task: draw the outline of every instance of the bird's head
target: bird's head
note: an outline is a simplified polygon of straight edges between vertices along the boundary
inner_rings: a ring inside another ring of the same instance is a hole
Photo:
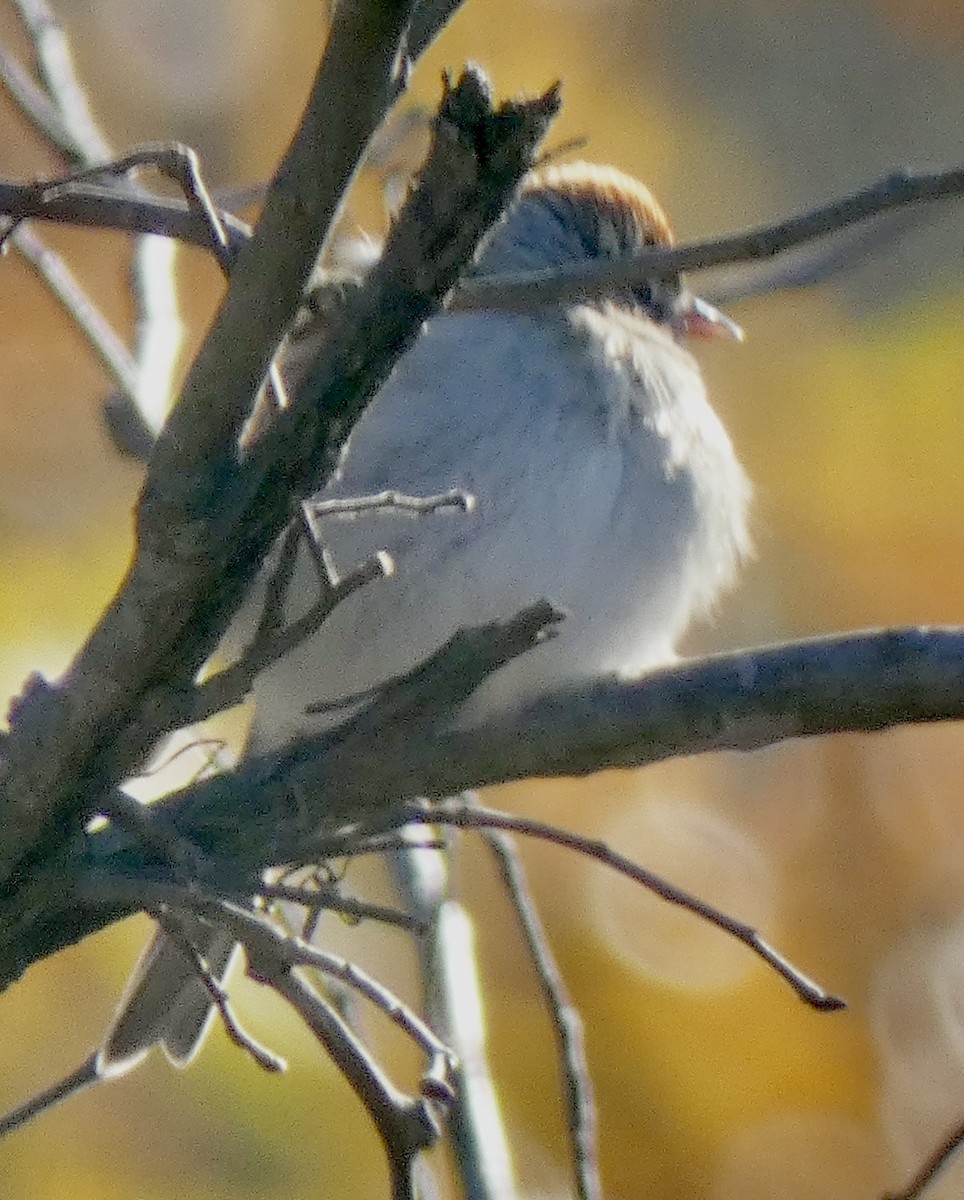
[[[648,247],[672,247],[674,235],[664,210],[648,188],[630,176],[614,168],[577,162],[547,167],[529,176],[504,224],[495,233],[479,264],[484,274],[544,270],[580,261],[629,259]],[[638,282],[614,288],[602,298],[624,305],[630,305],[678,337],[743,337],[738,325],[687,288],[678,274],[666,276],[640,274]]]

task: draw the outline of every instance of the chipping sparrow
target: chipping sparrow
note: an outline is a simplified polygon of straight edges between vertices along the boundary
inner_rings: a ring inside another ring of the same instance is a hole
[[[697,364],[681,343],[682,335],[738,334],[731,322],[688,293],[678,280],[654,279],[587,304],[543,306],[523,315],[492,310],[444,314],[432,320],[355,428],[338,474],[323,492],[325,498],[365,496],[389,488],[420,495],[462,487],[478,501],[472,513],[441,512],[418,518],[395,512],[324,518],[324,543],[342,571],[382,547],[398,562],[396,576],[370,584],[344,602],[317,634],[258,679],[254,739],[259,748],[272,748],[332,718],[306,715],[307,706],[370,688],[418,663],[460,627],[507,616],[545,596],[569,613],[557,636],[496,672],[467,704],[459,719],[470,722],[534,697],[550,687],[612,673],[635,674],[672,659],[678,637],[730,582],[749,545],[746,526],[749,486],[725,431],[707,401]],[[672,239],[665,216],[646,188],[615,170],[574,163],[534,175],[480,257],[480,274],[542,269],[591,258],[615,259]],[[209,999],[178,951],[158,937],[141,963],[100,1057],[104,1073],[123,1071],[158,1041],[181,1063],[191,1056],[203,1030]],[[311,334],[293,346],[286,367],[293,390],[310,392]],[[291,590],[304,609],[312,602],[316,581],[306,555]],[[230,948],[226,938],[208,954],[214,970],[223,970]]]

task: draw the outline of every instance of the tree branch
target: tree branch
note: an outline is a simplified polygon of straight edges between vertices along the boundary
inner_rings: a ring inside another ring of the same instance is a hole
[[[790,738],[844,732],[870,732],[901,724],[964,718],[964,630],[956,628],[907,628],[836,636],[719,655],[662,669],[633,681],[610,680],[545,697],[523,711],[477,729],[452,731],[444,717],[459,700],[451,693],[453,677],[473,687],[493,660],[494,636],[507,638],[519,629],[512,622],[460,635],[397,689],[390,689],[363,712],[331,734],[295,746],[287,753],[243,765],[228,785],[211,779],[208,788],[228,787],[223,820],[235,805],[243,805],[249,822],[257,792],[269,816],[256,838],[276,838],[278,823],[292,820],[292,798],[297,795],[302,831],[380,810],[405,797],[454,795],[469,788],[533,777],[578,776],[609,768],[639,767],[671,757],[728,749],[750,751]],[[526,611],[531,623],[538,623],[538,609]],[[203,820],[213,816],[220,804],[216,800]],[[189,820],[192,838],[203,833]]]
[[[264,347],[279,334],[277,296],[266,282],[253,319],[228,302],[152,458],[138,513],[138,548],[120,591],[58,690],[36,685],[15,709],[12,734],[4,744],[7,761],[0,815],[6,834],[0,852],[0,878],[7,877],[30,847],[40,850],[45,833],[58,842],[106,783],[120,781],[156,739],[188,711],[193,677],[216,643],[272,541],[286,523],[294,496],[315,490],[333,470],[341,444],[371,395],[441,302],[532,161],[534,150],[559,104],[555,90],[536,100],[494,109],[480,76],[469,72],[445,97],[421,185],[410,196],[365,287],[354,290],[330,321],[327,344],[303,393],[242,463],[235,442],[246,410],[274,347],[238,362],[236,348],[222,360],[218,348],[227,336]],[[296,203],[295,177],[318,174],[313,141],[332,132],[316,93],[306,121],[313,133],[302,135],[279,174],[285,209]],[[331,218],[330,189],[313,184],[306,205],[323,221]],[[240,278],[242,294],[253,285],[242,254],[228,296]],[[258,236],[292,242],[292,228],[280,234],[275,217]],[[300,292],[288,282],[287,316],[293,316]],[[363,150],[360,128],[353,125],[357,155]],[[320,93],[334,85],[322,69]],[[319,244],[315,233],[307,256],[313,258]],[[395,60],[383,46],[383,66]],[[349,22],[351,3],[339,8]]]
[[[539,305],[587,300],[656,275],[704,270],[764,261],[890,213],[964,195],[964,167],[928,173],[895,172],[854,193],[791,218],[730,235],[669,247],[649,247],[630,259],[580,262],[541,271],[467,279],[458,286],[447,306],[453,311],[492,308],[508,311],[527,311]],[[158,233],[202,247],[209,243],[208,227],[178,201],[124,195],[92,184],[76,184],[63,194],[46,195],[46,185],[0,183],[0,212],[14,220],[38,219],[125,231]],[[783,280],[778,276],[769,288],[796,287],[810,282],[812,275],[844,267],[863,250],[859,242],[819,261],[815,267],[792,268]],[[221,212],[232,245],[239,249],[247,239],[248,228],[241,220]],[[886,236],[897,236],[904,230],[896,225]]]
[[[791,737],[883,729],[896,724],[964,718],[964,629],[905,629],[821,639],[687,662],[631,682],[612,681],[546,698],[514,718],[473,730],[451,731],[447,715],[487,674],[537,640],[553,613],[542,605],[505,624],[460,633],[426,663],[379,695],[346,724],[279,754],[250,759],[235,770],[198,783],[159,802],[165,821],[203,855],[217,853],[217,886],[239,900],[257,891],[261,871],[281,863],[311,862],[344,853],[353,822],[385,816],[388,825],[398,822],[396,805],[417,796],[446,796],[474,787],[536,776],[579,775],[606,768],[640,766],[670,757],[722,749],[753,750]],[[106,872],[131,878],[171,879],[171,867],[115,830],[77,841],[34,874],[31,885],[0,909],[0,988],[15,979],[29,964],[136,910],[132,901],[119,905],[90,900],[86,882]]]
[[[964,194],[964,167],[918,174],[898,169],[877,182],[850,195],[794,217],[737,234],[673,247],[649,247],[630,259],[598,262],[582,261],[547,270],[465,280],[449,306],[454,310],[493,308],[508,311],[526,311],[543,304],[577,302],[660,275],[669,275],[767,259],[886,213],[909,206],[936,202]]]
[[[146,196],[135,191],[88,182],[77,183],[51,193],[48,183],[22,183],[0,182],[0,212],[12,221],[43,220],[89,228],[107,229],[136,234],[154,234],[169,237],[203,249],[210,246],[210,227],[181,200]],[[249,239],[251,230],[247,223],[228,213],[218,211],[233,248],[238,252]]]

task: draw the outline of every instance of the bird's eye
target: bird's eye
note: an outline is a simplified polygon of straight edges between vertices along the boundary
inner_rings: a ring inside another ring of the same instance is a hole
[[[675,311],[674,304],[679,291],[679,286],[677,282],[658,280],[647,280],[633,286],[632,293],[634,300],[643,312],[653,320],[661,324],[670,322]]]
[[[633,286],[632,291],[634,299],[639,306],[648,312],[652,306],[653,289],[651,281],[647,281]]]

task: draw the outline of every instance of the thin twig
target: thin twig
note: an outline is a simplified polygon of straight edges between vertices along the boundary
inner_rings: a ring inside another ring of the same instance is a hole
[[[433,1145],[439,1136],[438,1122],[425,1098],[412,1099],[396,1088],[361,1041],[335,1011],[294,969],[300,965],[332,964],[324,954],[295,941],[257,915],[226,901],[217,901],[174,888],[154,885],[146,889],[151,896],[164,896],[167,905],[180,893],[173,905],[186,907],[202,918],[222,923],[246,949],[249,976],[272,987],[297,1010],[358,1096],[380,1134],[388,1156],[395,1195],[415,1198],[410,1188],[414,1159],[421,1151]],[[446,1051],[430,1031],[418,1031],[433,1060],[433,1069],[437,1071],[437,1058]]]
[[[185,932],[174,913],[165,908],[147,910],[163,929],[165,935],[190,964],[197,978],[201,981],[220,1017],[226,1032],[232,1043],[251,1057],[258,1066],[269,1073],[283,1073],[287,1068],[285,1060],[259,1043],[245,1031],[235,1017],[230,1005],[227,993],[215,978],[204,959]]]
[[[727,306],[756,296],[806,288],[824,283],[831,277],[856,268],[922,224],[929,214],[924,207],[899,209],[871,220],[865,225],[851,226],[835,237],[831,235],[829,244],[809,243],[802,253],[788,253],[785,258],[756,264],[725,275],[722,281],[709,287],[701,286],[700,294],[714,305]]]
[[[136,349],[142,356],[132,361],[126,376],[114,371],[122,390],[139,414],[148,415],[153,432],[159,432],[172,398],[174,371],[182,339],[174,283],[174,260],[171,250],[159,252],[154,237],[144,236],[133,256],[134,296],[138,304]],[[47,199],[68,193],[85,182],[115,177],[124,179],[140,168],[151,167],[178,184],[191,211],[208,231],[207,249],[211,250],[223,272],[228,274],[236,256],[237,240],[231,241],[206,185],[195,150],[179,142],[155,142],[139,147],[119,159],[85,166],[43,186]],[[276,370],[269,374],[270,386],[279,398],[284,396],[284,386]],[[89,334],[97,349],[100,344]]]
[[[964,1144],[964,1121],[950,1132],[928,1157],[905,1188],[898,1191],[885,1194],[882,1200],[918,1200],[934,1180],[945,1168],[950,1160]]]
[[[207,681],[199,690],[193,720],[200,720],[240,701],[251,690],[255,677],[313,635],[344,600],[369,583],[394,573],[392,557],[381,550],[338,579],[325,553],[319,520],[326,516],[385,510],[402,511],[415,515],[427,515],[449,507],[471,513],[475,498],[457,487],[443,493],[421,497],[390,490],[364,497],[304,501],[300,506],[306,544],[316,563],[320,597],[303,616],[285,627],[282,622],[287,593],[295,568],[300,535],[296,524],[291,527],[284,538],[277,563],[268,580],[262,612],[254,640],[238,662]],[[374,693],[365,692],[309,707],[309,712],[329,711],[334,708],[343,708]]]
[[[132,294],[135,307],[133,354],[137,372],[137,388],[131,395],[135,402],[135,410],[155,437],[162,426],[174,397],[178,364],[184,340],[184,325],[180,313],[175,272],[178,247],[173,240],[145,234],[137,239],[133,250],[130,273]]]
[[[151,167],[173,181],[181,189],[188,207],[208,232],[207,249],[211,250],[222,269],[228,272],[235,256],[223,222],[204,180],[197,154],[191,147],[179,142],[155,142],[143,145],[116,159],[75,170],[57,179],[39,184],[45,199],[52,199],[72,192],[80,185],[105,178],[121,178],[138,169]]]
[[[455,1098],[449,1109],[448,1120],[459,1177],[467,1200],[511,1200],[517,1193],[508,1134],[498,1100],[486,1048],[487,1029],[482,1006],[482,987],[472,919],[461,904],[451,898],[449,882],[450,858],[448,852],[428,852],[418,841],[418,828],[412,827],[401,830],[408,847],[388,861],[403,901],[428,925],[427,931],[418,944],[426,1017],[445,1039],[459,1058],[454,1070]]]
[[[133,354],[111,346],[122,342],[110,329],[110,335],[92,322],[78,323],[117,381],[122,395],[115,403],[125,403],[156,432],[170,406],[176,364],[182,341],[174,279],[175,249],[173,244],[159,252],[155,239],[139,238],[132,254],[132,275],[136,333]],[[37,66],[47,92],[41,90],[15,60],[4,58],[5,82],[24,115],[68,164],[88,169],[111,159],[111,147],[93,117],[85,90],[76,73],[68,39],[45,0],[16,0],[21,19],[33,45]],[[84,305],[75,301],[70,309],[72,316],[94,307],[91,301]]]
[[[203,753],[202,765],[194,773],[194,778],[201,779],[220,772],[230,767],[236,756],[228,754],[228,747],[225,739],[213,737],[200,737],[168,750],[165,746],[165,752],[152,764],[142,769],[134,778],[138,780],[147,780],[166,772],[174,763],[190,754]]]
[[[139,890],[150,905],[156,900],[168,906],[184,907],[201,918],[222,924],[245,947],[250,977],[272,988],[292,1005],[337,1066],[363,1104],[381,1136],[389,1162],[395,1197],[413,1200],[412,1175],[415,1157],[438,1141],[439,1125],[425,1097],[413,1098],[400,1091],[385,1074],[373,1056],[338,1013],[295,971],[298,966],[333,966],[329,956],[295,941],[259,916],[232,903],[164,885],[145,885],[116,880],[101,885],[119,892]],[[447,1054],[436,1037],[423,1027],[416,1038],[432,1057],[433,1072],[438,1072],[438,1058]]]
[[[62,28],[45,0],[14,0],[22,21],[33,45],[39,72],[46,90],[66,128],[70,141],[57,147],[79,164],[90,165],[111,159],[111,150],[94,119],[88,103],[86,90],[80,83],[74,67],[69,42]]]
[[[579,1200],[602,1200],[602,1187],[599,1174],[596,1106],[585,1046],[583,1022],[573,1002],[554,956],[515,844],[509,836],[497,830],[487,829],[483,834],[494,855],[526,942],[530,960],[534,965],[556,1038],[574,1173]]]
[[[0,1140],[23,1127],[39,1116],[83,1091],[100,1082],[102,1078],[98,1069],[98,1055],[95,1051],[82,1065],[55,1084],[31,1097],[28,1101],[0,1117]]]
[[[357,497],[314,499],[307,501],[305,506],[316,520],[332,515],[351,515],[372,511],[403,512],[415,515],[430,515],[442,510],[454,508],[464,513],[471,513],[476,507],[476,497],[460,488],[453,488],[445,492],[423,496],[408,495],[395,490],[386,490],[372,495]]]
[[[314,890],[303,887],[280,884],[264,884],[259,887],[257,894],[265,900],[288,903],[304,908],[311,915],[328,911],[335,913],[353,922],[372,921],[393,926],[410,933],[421,935],[424,931],[424,924],[418,917],[398,909],[361,900],[356,897],[345,896],[330,886]],[[306,942],[312,940],[307,932],[301,935]]]
[[[182,910],[204,922],[222,927],[248,951],[248,976],[274,987],[279,972],[286,973],[297,967],[311,968],[349,985],[376,1005],[433,1061],[439,1054],[451,1060],[451,1051],[437,1035],[390,991],[362,970],[343,958],[321,950],[279,929],[263,916],[228,899],[207,894],[196,886],[191,887],[111,876],[101,876],[84,882],[82,890],[85,897],[117,897],[136,896],[144,909],[156,919],[196,969],[212,999],[220,1010],[226,1005],[225,993],[207,968],[191,941],[172,919],[172,915]]]
[[[289,590],[297,564],[299,550],[303,535],[300,521],[292,521],[282,535],[275,562],[268,574],[261,611],[252,644],[256,645],[266,643],[278,634],[283,627]]]
[[[35,81],[29,71],[12,55],[0,47],[0,82],[11,98],[33,127],[51,144],[65,154],[70,153],[70,161],[77,161],[71,134],[61,114],[52,100]]]
[[[414,1100],[398,1090],[384,1074],[376,1061],[342,1018],[321,996],[293,971],[287,969],[279,971],[268,962],[258,966],[264,980],[293,1007],[333,1060],[361,1101],[379,1133],[386,1151],[391,1175],[393,1200],[414,1200],[414,1162],[419,1153],[435,1144],[439,1135],[439,1128],[430,1106],[424,1098]]]
[[[352,962],[309,945],[299,939],[291,942],[287,952],[292,964],[311,968],[331,977],[354,989],[367,998],[410,1038],[433,1062],[437,1055],[449,1060],[450,1069],[455,1069],[455,1057],[452,1050],[407,1006],[392,992]]]
[[[528,311],[537,306],[591,299],[655,276],[678,274],[764,260],[900,208],[950,199],[964,194],[964,168],[952,168],[945,171],[919,174],[896,172],[855,193],[797,216],[748,231],[670,248],[647,248],[631,259],[586,261],[540,271],[475,277],[462,281],[447,304],[452,312],[492,307],[504,311]],[[121,196],[109,189],[78,185],[69,195],[54,195],[47,202],[36,185],[0,183],[0,212],[15,220],[30,218],[129,231],[158,233],[200,246],[209,245],[208,227],[178,201]],[[246,239],[247,225],[221,212],[230,241],[235,247]]]
[[[309,499],[299,503],[299,521],[304,537],[304,544],[312,560],[315,570],[317,582],[322,599],[333,591],[338,581],[338,576],[333,559],[326,545],[320,524],[315,514],[313,502]],[[394,562],[386,552],[383,561],[388,576],[394,573]]]
[[[136,364],[126,346],[103,314],[79,283],[63,258],[49,247],[34,231],[21,223],[10,235],[10,241],[17,251],[36,271],[56,299],[87,340],[119,388],[127,395],[137,396],[139,382]]]
[[[871,185],[841,199],[813,209],[801,215],[741,233],[687,244],[676,248],[647,248],[631,259],[607,261],[584,261],[546,270],[464,280],[449,304],[453,310],[488,308],[511,311],[527,311],[544,304],[576,302],[631,285],[645,279],[769,258],[897,208],[947,199],[964,194],[964,167],[937,172],[913,173],[898,170]]]
[[[333,857],[355,858],[359,857],[376,856],[397,852],[411,847],[412,843],[405,835],[409,831],[399,831],[395,820],[393,831],[360,834],[358,825],[350,825],[339,837],[312,839],[313,846],[322,848],[325,853],[329,851]],[[417,848],[427,850],[437,850],[444,851],[450,848],[447,839],[441,834],[435,837],[426,837],[418,841]]]
[[[215,675],[198,688],[190,721],[201,720],[238,703],[249,693],[258,674],[293,650],[317,631],[340,603],[364,586],[391,573],[387,568],[386,555],[374,554],[341,579],[301,617],[271,635],[255,641],[238,662]]]
[[[413,804],[404,805],[406,819],[429,823],[436,822],[461,828],[500,829],[538,838],[576,851],[594,859],[635,881],[669,902],[677,905],[716,926],[745,945],[777,973],[807,1005],[821,1011],[834,1011],[845,1007],[845,1001],[827,992],[795,967],[764,940],[756,930],[631,861],[600,840],[581,836],[546,822],[512,816],[499,811],[467,805],[463,802],[451,800],[429,806]]]
[[[173,238],[202,249],[210,248],[210,229],[206,222],[183,201],[174,198],[154,197],[141,194],[131,185],[123,191],[118,187],[93,183],[75,184],[68,192],[48,194],[43,184],[0,182],[0,212],[13,220],[37,219],[90,228],[110,229],[136,234],[153,234]],[[250,239],[251,229],[247,223],[223,211],[219,215],[232,247],[237,251]]]

